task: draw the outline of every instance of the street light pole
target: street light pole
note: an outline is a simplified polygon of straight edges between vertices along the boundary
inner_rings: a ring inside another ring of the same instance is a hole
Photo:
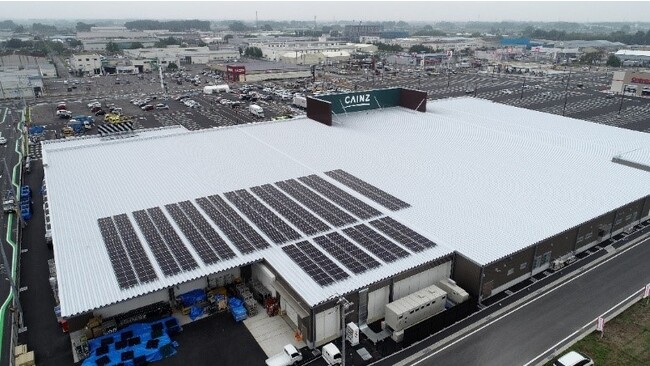
[[[571,74],[571,69],[569,66],[569,76],[568,74],[567,82],[565,88],[565,97],[563,109],[562,115],[565,116],[565,112],[567,104],[568,94],[568,88],[570,80]]]
[[[524,75],[523,82],[520,96],[520,100],[523,99],[524,89],[525,87],[525,83],[526,79]]]
[[[621,98],[619,107],[617,115],[617,118],[620,118],[621,111],[622,109],[625,92],[626,86],[627,88],[626,84],[623,84],[623,90],[621,94]]]
[[[342,344],[341,357],[342,355],[341,364],[342,366],[346,366],[346,327],[345,318],[347,314],[347,310],[354,304],[350,302],[344,297],[342,295],[337,302],[340,306],[341,323],[342,335]]]

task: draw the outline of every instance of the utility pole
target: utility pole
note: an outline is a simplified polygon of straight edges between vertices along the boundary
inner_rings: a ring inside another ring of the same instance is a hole
[[[565,116],[565,112],[567,104],[568,94],[568,90],[571,74],[571,69],[569,66],[569,74],[567,80],[567,82],[565,88],[565,97],[563,109],[562,115]]]
[[[625,83],[623,86],[623,90],[621,94],[621,98],[619,107],[618,111],[617,118],[620,118],[620,116],[623,104],[625,94],[625,90],[627,86]]]
[[[338,299],[338,303],[340,306],[341,321],[342,337],[342,351],[341,349],[342,360],[341,365],[344,366],[346,365],[346,327],[345,318],[347,314],[348,316],[347,310],[352,307],[353,303],[349,301],[342,296]]]
[[[524,99],[523,98],[523,97],[525,86],[526,77],[524,75],[523,82],[521,91],[520,100]]]

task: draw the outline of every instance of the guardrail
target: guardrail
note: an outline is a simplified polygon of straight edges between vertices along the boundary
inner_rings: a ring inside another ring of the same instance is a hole
[[[15,145],[15,152],[18,154],[19,160],[13,168],[12,183],[16,191],[16,197],[20,197],[20,186],[22,178],[22,167],[25,145],[22,143],[25,141],[23,127],[24,127],[26,118],[29,118],[29,109],[25,109],[16,129],[21,133],[16,140]],[[16,284],[16,288],[20,288],[18,263],[19,264],[18,258],[20,249],[18,244],[20,240],[15,240],[14,235],[14,217],[17,213],[13,212],[8,214],[8,221],[6,233],[6,241],[12,247],[11,270],[10,275]],[[4,332],[6,313],[10,303],[15,310],[16,306],[16,298],[20,294],[14,294],[14,289],[10,285],[9,294],[0,308],[0,359],[2,359]],[[10,366],[15,365],[15,359],[13,355],[14,348],[17,344],[19,330],[17,326],[19,323],[21,314],[12,310],[10,344],[8,360]],[[15,237],[19,239],[21,231],[20,225],[17,226]]]

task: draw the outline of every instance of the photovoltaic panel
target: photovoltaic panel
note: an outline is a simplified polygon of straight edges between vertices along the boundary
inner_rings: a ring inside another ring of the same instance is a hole
[[[312,260],[309,258],[293,244],[282,247],[283,251],[303,270],[317,283],[322,286],[326,286],[335,282],[335,280],[329,275]]]
[[[153,281],[157,279],[157,276],[151,262],[147,256],[141,243],[127,215],[125,214],[121,214],[119,215],[113,216],[113,221],[118,230],[130,259],[140,282],[145,283]]]
[[[184,271],[188,271],[197,268],[198,264],[171,225],[165,216],[163,212],[159,207],[147,209],[149,215],[161,234],[174,257]]]
[[[260,235],[233,209],[228,205],[224,199],[217,195],[213,195],[208,197],[215,207],[220,210],[223,215],[226,216],[229,221],[234,224],[237,229],[242,233],[255,248],[259,250],[267,248],[271,245]]]
[[[295,245],[307,256],[307,257],[311,259],[336,281],[344,280],[350,276],[329,258],[325,256],[322,252],[313,245],[307,241],[303,241]]]
[[[179,273],[181,270],[153,223],[145,210],[133,211],[133,215],[151,250],[165,276],[171,276]]]
[[[435,243],[418,233],[404,225],[389,217],[385,217],[383,218],[371,221],[370,224],[397,242],[405,246],[414,252],[418,252],[429,248],[436,247]]]
[[[341,169],[325,172],[325,174],[365,196],[387,208],[393,211],[396,211],[401,209],[410,207],[409,204],[364,181],[342,170]]]
[[[308,176],[299,178],[300,181],[337,204],[361,219],[367,219],[381,215],[381,212],[372,207],[320,177],[316,175],[310,175]]]
[[[199,206],[203,209],[210,218],[219,228],[240,252],[247,254],[255,251],[256,249],[218,209],[214,206],[208,198],[198,198],[196,201]]]
[[[189,201],[184,201],[179,203],[179,207],[183,210],[185,214],[204,237],[208,243],[219,256],[222,259],[226,260],[236,256],[234,252],[201,214],[195,206]]]
[[[276,185],[281,189],[308,208],[336,227],[340,227],[357,221],[357,220],[317,194],[295,180],[287,180],[285,181],[277,182]]]
[[[354,273],[357,274],[362,273],[369,269],[374,268],[380,265],[377,261],[355,245],[350,242],[338,233],[334,232],[325,236],[320,236],[313,239],[315,243],[322,247],[326,252],[330,254]]]
[[[232,203],[270,238],[277,244],[283,243],[300,238],[300,235],[261,203],[251,194],[244,190],[230,191],[223,195]]]
[[[219,261],[219,257],[217,255],[206,241],[201,235],[177,204],[167,204],[165,207],[183,233],[187,238],[203,262],[207,265],[213,264]]]
[[[293,224],[306,234],[310,235],[329,230],[329,226],[292,200],[279,190],[270,184],[250,188],[254,193]]]
[[[385,262],[392,262],[398,259],[409,256],[409,253],[365,225],[361,224],[343,230],[344,233],[350,237],[356,242],[365,248]]]
[[[135,272],[130,262],[114,224],[110,217],[98,219],[98,224],[107,252],[119,286],[122,289],[130,288],[138,284]]]

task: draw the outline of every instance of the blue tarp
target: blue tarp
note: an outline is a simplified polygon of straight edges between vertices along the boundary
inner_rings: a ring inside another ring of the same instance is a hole
[[[43,133],[45,129],[44,126],[41,126],[38,125],[30,127],[28,133],[31,135],[37,134],[41,134]]]
[[[180,295],[178,296],[181,300],[183,304],[183,306],[188,307],[194,305],[199,302],[204,301],[206,301],[206,295],[204,290],[202,289],[196,289]]]
[[[192,306],[190,310],[189,316],[192,321],[196,320],[199,317],[204,314],[204,310],[202,307],[196,306]]]
[[[238,322],[243,320],[247,318],[247,313],[242,300],[238,298],[234,297],[233,297],[228,300],[231,313],[235,321]]]
[[[174,355],[178,344],[170,339],[169,334],[177,331],[180,327],[177,320],[171,316],[153,323],[139,323],[133,324],[117,332],[93,339],[88,342],[90,352],[90,356],[82,362],[82,366],[107,365],[105,366],[117,365],[134,366],[137,360],[141,361],[152,362]]]

